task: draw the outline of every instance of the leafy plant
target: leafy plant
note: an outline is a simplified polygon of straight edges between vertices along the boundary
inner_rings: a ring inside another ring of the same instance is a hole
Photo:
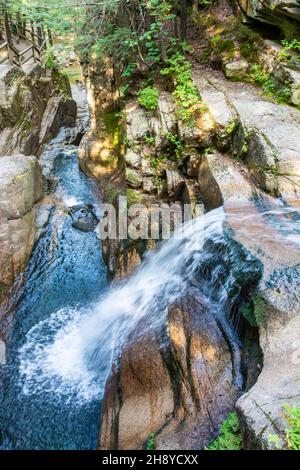
[[[282,44],[286,50],[291,50],[300,51],[300,40],[296,39],[288,40],[289,39],[284,39],[283,41],[282,39]]]
[[[253,305],[254,311],[253,309],[255,319],[258,326],[261,326],[265,328],[267,327],[267,302],[262,298],[257,295],[255,295],[253,299]]]
[[[284,87],[280,87],[274,79],[266,72],[262,68],[259,64],[253,64],[251,68],[250,81],[262,86],[265,95],[273,98],[279,103],[284,103],[289,102],[291,95],[291,90],[289,86]]]
[[[284,417],[289,427],[286,430],[286,438],[289,450],[300,450],[300,408],[293,407],[287,406],[289,405],[284,405],[285,412]]]
[[[175,87],[173,93],[176,103],[178,117],[185,122],[193,123],[196,113],[203,109],[203,105],[201,102],[201,98],[195,85],[192,79],[191,70],[191,64],[186,59],[183,53],[178,52],[173,54],[171,58],[167,62],[167,66],[161,70],[161,74],[163,75],[172,77]]]
[[[155,144],[155,138],[152,136],[148,136],[147,134],[144,138],[145,143],[151,146]]]
[[[154,87],[149,86],[142,89],[138,92],[138,103],[148,111],[153,112],[157,109],[158,105],[159,91],[156,87]]]
[[[151,433],[148,438],[148,439],[146,443],[146,450],[154,450],[156,449],[155,440],[155,433]]]
[[[213,36],[210,42],[211,42],[212,47],[219,53],[221,53],[225,51],[233,51],[235,46],[234,47],[234,43],[231,39],[225,38],[221,38],[223,37],[219,34],[218,34],[214,36]]]
[[[236,412],[231,412],[221,426],[220,433],[219,437],[218,437],[209,444],[207,450],[242,450],[242,440],[238,418]]]
[[[181,156],[182,148],[182,143],[178,136],[169,132],[165,136],[167,140],[171,145],[174,150],[176,159],[179,160]]]

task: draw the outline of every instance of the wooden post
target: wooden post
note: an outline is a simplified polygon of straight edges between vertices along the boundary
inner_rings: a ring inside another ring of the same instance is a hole
[[[8,15],[6,11],[4,14],[5,31],[8,44],[13,44],[12,39],[11,32],[10,28]]]
[[[21,37],[22,33],[22,27],[20,11],[17,11],[16,16],[16,31],[17,35],[16,38],[18,42]]]
[[[32,41],[35,45],[36,42],[35,39],[35,35],[34,24],[32,20],[30,20],[31,30],[31,37]]]
[[[38,43],[39,46],[42,46],[43,40],[43,32],[41,27],[39,26],[37,26]]]

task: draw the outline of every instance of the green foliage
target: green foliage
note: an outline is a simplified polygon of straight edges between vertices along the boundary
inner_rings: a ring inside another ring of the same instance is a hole
[[[221,426],[220,433],[219,437],[212,441],[208,446],[207,450],[242,450],[242,440],[238,418],[236,412],[231,412]]]
[[[199,0],[199,6],[205,8],[206,8],[212,5],[213,0]]]
[[[256,84],[262,86],[264,92],[266,96],[272,97],[274,99],[279,103],[284,103],[289,102],[291,95],[291,91],[290,86],[280,87],[274,79],[266,72],[262,68],[259,64],[253,64],[251,68],[250,80]]]
[[[156,449],[155,440],[155,433],[151,433],[148,438],[148,439],[146,443],[146,450],[154,450]]]
[[[284,416],[288,426],[286,430],[286,438],[289,450],[300,450],[300,408],[293,407],[287,406],[289,405],[284,405],[285,412]]]
[[[289,50],[300,51],[300,40],[296,39],[290,39],[292,40],[284,39],[282,42],[282,44],[286,50]]]
[[[165,136],[171,147],[171,152],[174,152],[175,154],[176,160],[180,160],[181,155],[182,151],[182,143],[178,136],[169,132]]]
[[[149,86],[142,89],[138,92],[138,103],[148,111],[153,112],[157,109],[158,105],[159,91],[156,87],[154,87]]]
[[[225,51],[229,52],[234,50],[235,46],[234,47],[234,43],[231,39],[225,38],[221,38],[223,37],[219,34],[213,36],[210,42],[211,42],[212,47],[219,53],[221,53]]]
[[[191,64],[186,59],[183,53],[177,51],[167,62],[167,66],[161,70],[161,75],[170,76],[173,80],[175,88],[173,92],[177,107],[177,111],[178,117],[187,123],[193,123],[197,111],[204,109],[201,105],[201,99],[197,89],[192,79],[191,70]]]
[[[155,138],[153,136],[149,136],[147,134],[144,138],[145,143],[151,146],[153,146],[155,143]]]
[[[241,55],[246,59],[250,57],[252,53],[252,45],[249,43],[245,43],[241,45],[240,50]]]
[[[143,202],[143,196],[137,191],[130,188],[127,188],[126,191],[127,203],[128,207],[135,204],[142,204]]]
[[[266,328],[267,326],[267,303],[263,298],[258,296],[259,295],[255,295],[253,299],[253,302],[254,314],[257,325]]]

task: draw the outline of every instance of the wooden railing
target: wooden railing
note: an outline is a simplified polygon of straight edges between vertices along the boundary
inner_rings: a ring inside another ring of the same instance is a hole
[[[42,63],[43,58],[43,54],[47,47],[52,45],[51,31],[46,31],[40,26],[36,26],[31,20],[29,26],[27,21],[21,18],[20,14],[10,15],[5,10],[0,10],[0,64],[9,63],[13,65],[21,66],[30,61]]]

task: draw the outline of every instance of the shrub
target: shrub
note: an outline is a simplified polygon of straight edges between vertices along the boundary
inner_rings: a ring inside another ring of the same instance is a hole
[[[201,111],[201,99],[197,89],[192,79],[191,72],[191,65],[185,58],[184,54],[177,52],[167,61],[168,66],[161,70],[161,75],[171,76],[174,82],[175,88],[173,92],[177,107],[177,113],[179,118],[186,122],[193,123],[197,111]]]
[[[262,86],[265,95],[273,98],[279,103],[285,103],[289,102],[291,95],[291,90],[288,85],[282,88],[278,86],[276,82],[267,72],[263,71],[262,67],[258,64],[253,64],[251,68],[250,81],[259,85]]]
[[[157,109],[158,105],[159,91],[156,87],[147,86],[139,91],[138,94],[138,103],[143,107],[149,112],[153,112]]]
[[[219,53],[221,53],[225,51],[233,51],[235,46],[234,47],[234,42],[230,39],[222,38],[222,36],[218,34],[211,39],[211,44],[214,49]]]
[[[291,407],[284,404],[285,412],[284,416],[289,428],[286,429],[286,438],[289,450],[300,450],[300,409],[295,407]]]
[[[221,426],[220,433],[219,437],[212,441],[208,446],[207,450],[242,450],[242,440],[238,418],[236,412],[231,412]]]

